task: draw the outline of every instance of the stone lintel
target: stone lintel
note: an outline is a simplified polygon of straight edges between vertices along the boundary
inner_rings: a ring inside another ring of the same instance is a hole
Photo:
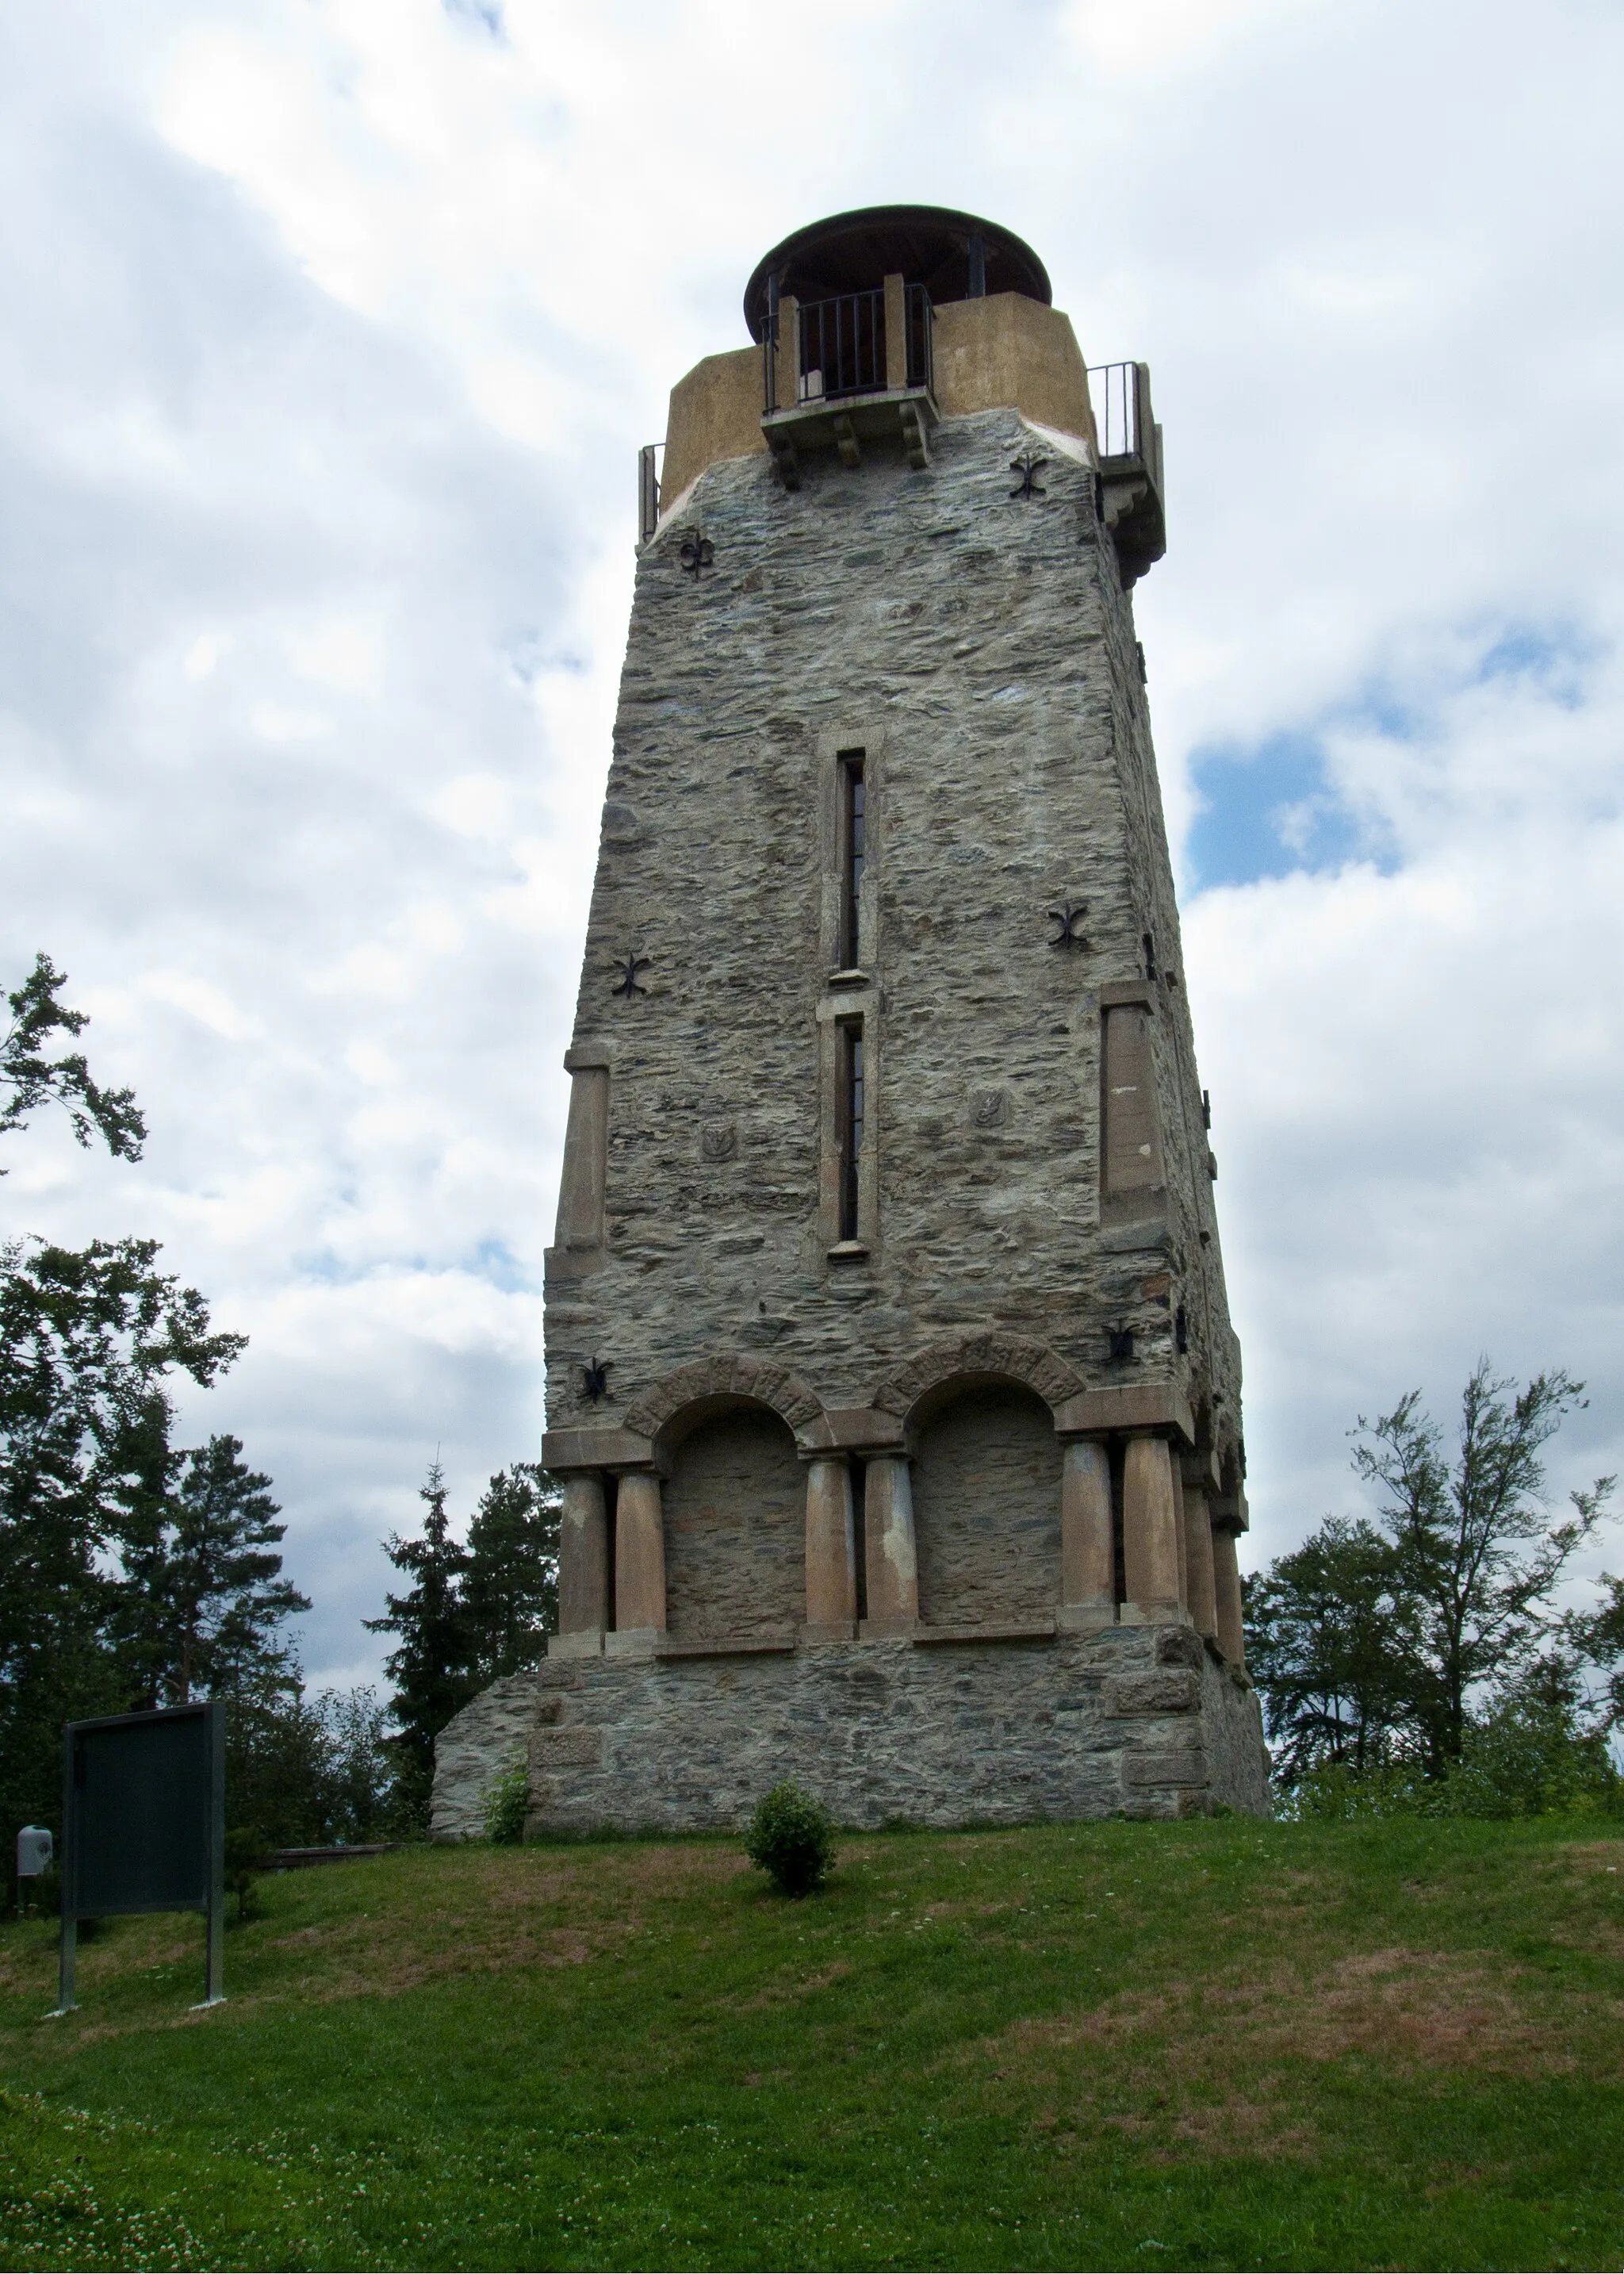
[[[1057,1628],[1053,1615],[1043,1620],[956,1625],[931,1625],[921,1623],[913,1630],[912,1639],[916,1645],[1053,1640]]]
[[[1055,1427],[1061,1436],[1096,1435],[1117,1432],[1148,1433],[1173,1437],[1192,1452],[1195,1447],[1195,1426],[1186,1397],[1177,1383],[1163,1382],[1098,1388],[1085,1390],[1063,1401],[1055,1410]]]
[[[805,1622],[799,1630],[799,1641],[801,1645],[814,1647],[834,1644],[850,1644],[857,1638],[857,1622],[853,1620]]]
[[[585,1278],[601,1269],[606,1253],[601,1246],[575,1248],[554,1246],[544,1249],[544,1291],[551,1291],[566,1283]]]
[[[547,1636],[547,1655],[550,1660],[557,1660],[602,1656],[605,1647],[605,1630],[590,1629],[568,1633],[557,1633]]]
[[[576,1428],[549,1431],[543,1435],[542,1465],[553,1474],[563,1475],[574,1471],[653,1467],[655,1460],[650,1439],[624,1428]]]
[[[567,1050],[563,1061],[564,1071],[571,1073],[596,1070],[613,1070],[613,1051],[612,1043],[602,1041],[578,1043]]]
[[[1204,1493],[1211,1499],[1221,1495],[1222,1482],[1215,1450],[1183,1454],[1180,1462],[1181,1482],[1189,1489]]]
[[[832,1454],[879,1450],[897,1452],[904,1449],[904,1431],[901,1418],[871,1407],[828,1408],[799,1434],[800,1457],[807,1460]]]
[[[1144,979],[1102,983],[1098,990],[1098,1001],[1101,1010],[1112,1007],[1139,1006],[1153,1013],[1157,1007],[1157,996],[1154,983]]]
[[[1113,1627],[1116,1624],[1116,1608],[1115,1602],[1101,1598],[1094,1600],[1058,1606],[1056,1615],[1056,1630],[1060,1632],[1096,1633]]]
[[[652,1659],[657,1653],[658,1645],[665,1640],[665,1630],[650,1627],[612,1630],[605,1635],[604,1650],[606,1658]]]
[[[1177,1267],[1182,1269],[1164,1211],[1150,1216],[1139,1216],[1118,1223],[1104,1218],[1097,1244],[1102,1253],[1124,1254],[1158,1252],[1172,1255]],[[1123,1205],[1119,1199],[1114,1205]]]

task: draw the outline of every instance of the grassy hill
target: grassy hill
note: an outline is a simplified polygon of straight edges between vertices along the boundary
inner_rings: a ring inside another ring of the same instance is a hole
[[[228,1936],[226,2007],[199,2014],[200,1923],[186,1918],[119,1922],[80,1952],[80,2013],[55,2022],[53,1934],[38,1923],[0,1927],[0,2260],[5,2266],[541,2267],[563,2266],[1593,2267],[1624,2263],[1624,1838],[1601,1825],[1268,1826],[1234,1819],[850,1838],[826,1894],[798,1905],[772,1896],[727,1842],[417,1851],[263,1883],[263,1916]]]

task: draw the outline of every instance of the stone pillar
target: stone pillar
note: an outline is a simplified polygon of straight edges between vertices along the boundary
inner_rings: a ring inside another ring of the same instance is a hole
[[[1115,1623],[1115,1557],[1109,1452],[1101,1440],[1074,1439],[1064,1444],[1061,1512],[1062,1556],[1061,1621],[1064,1627],[1107,1626]]]
[[[1142,1435],[1130,1438],[1126,1449],[1124,1501],[1124,1535],[1125,1589],[1124,1622],[1141,1623],[1180,1620],[1178,1535],[1182,1522],[1179,1490],[1169,1446],[1163,1437]]]
[[[666,1623],[661,1483],[658,1474],[640,1471],[620,1476],[617,1499],[615,1534],[615,1626],[620,1634],[663,1630]]]
[[[779,302],[778,345],[775,364],[776,403],[779,410],[793,410],[798,403],[801,375],[799,303],[793,296],[782,296]]]
[[[1236,1532],[1226,1526],[1214,1526],[1211,1533],[1214,1563],[1217,1640],[1224,1657],[1238,1669],[1244,1667],[1244,1628]]]
[[[1205,1490],[1185,1484],[1183,1493],[1184,1531],[1186,1552],[1187,1587],[1186,1600],[1193,1625],[1201,1634],[1215,1640],[1218,1633],[1215,1597],[1213,1535],[1208,1502]]]
[[[906,1457],[882,1454],[868,1460],[865,1481],[865,1522],[867,1609],[866,1630],[872,1632],[906,1632],[917,1624],[919,1616],[917,1569],[909,1465]]]
[[[605,1490],[601,1474],[593,1471],[569,1474],[563,1480],[559,1553],[559,1621],[560,1635],[601,1632],[609,1625],[609,1574]]]
[[[883,280],[886,360],[884,384],[889,390],[903,390],[907,386],[907,336],[906,280],[902,274],[888,275]]]
[[[807,1500],[805,1550],[806,1619],[808,1628],[852,1637],[857,1613],[853,1512],[849,1462],[844,1457],[818,1457],[807,1463]]]

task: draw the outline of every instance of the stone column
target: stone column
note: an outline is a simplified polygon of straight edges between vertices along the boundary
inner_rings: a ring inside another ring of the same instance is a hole
[[[638,1471],[620,1476],[617,1499],[615,1534],[615,1624],[618,1634],[656,1632],[665,1627],[665,1599],[661,1483],[658,1474]]]
[[[808,1462],[805,1553],[806,1618],[808,1627],[832,1639],[838,1635],[849,1639],[853,1633],[857,1610],[853,1512],[849,1461],[846,1457],[818,1457]]]
[[[1192,1623],[1199,1633],[1215,1640],[1218,1633],[1214,1585],[1214,1568],[1212,1526],[1207,1493],[1186,1483],[1183,1491],[1183,1511],[1187,1575],[1187,1601]]]
[[[775,364],[776,406],[780,410],[793,410],[798,403],[800,380],[800,344],[799,303],[793,296],[782,296],[779,302],[778,345]]]
[[[1161,1436],[1132,1436],[1127,1443],[1124,1474],[1124,1523],[1125,1593],[1124,1623],[1145,1623],[1180,1621],[1184,1615],[1179,1595],[1178,1535],[1182,1521],[1179,1491],[1169,1443]]]
[[[1238,1669],[1244,1667],[1244,1628],[1236,1532],[1226,1526],[1214,1525],[1211,1534],[1214,1562],[1217,1640],[1224,1657]]]
[[[1061,1512],[1062,1556],[1061,1623],[1062,1627],[1101,1627],[1115,1623],[1115,1557],[1109,1452],[1101,1440],[1074,1439],[1064,1444]]]
[[[886,361],[884,384],[888,390],[902,390],[907,387],[907,338],[906,280],[902,274],[888,275],[883,279]]]
[[[595,1471],[568,1474],[563,1480],[559,1554],[559,1604],[560,1636],[601,1632],[608,1626],[609,1582],[605,1499],[602,1475]]]
[[[919,1621],[917,1569],[909,1465],[905,1457],[881,1455],[868,1460],[865,1481],[865,1521],[867,1608],[866,1632],[909,1632]]]

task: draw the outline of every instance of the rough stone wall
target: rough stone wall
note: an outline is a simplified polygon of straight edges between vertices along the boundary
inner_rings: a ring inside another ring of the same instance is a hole
[[[538,1676],[523,1673],[493,1683],[457,1715],[436,1740],[431,1834],[436,1841],[483,1838],[489,1788],[498,1777],[529,1752],[538,1720]]]
[[[936,1414],[921,1433],[913,1484],[921,1619],[940,1625],[1028,1621],[1051,1615],[1060,1595],[1060,1511],[1062,1452],[1050,1414],[1037,1397],[1001,1388],[969,1392]]]
[[[679,1448],[663,1495],[668,1632],[675,1638],[744,1637],[765,1633],[792,1634],[805,1618],[805,1480],[789,1429],[773,1415],[758,1410],[733,1412],[700,1426]]]
[[[611,1061],[605,1247],[551,1261],[547,1307],[549,1426],[610,1426],[668,1372],[715,1352],[770,1352],[832,1404],[861,1404],[912,1351],[974,1327],[1025,1334],[1058,1351],[1089,1384],[1177,1378],[1195,1408],[1238,1414],[1238,1352],[1228,1326],[1172,890],[1132,621],[1087,466],[1008,411],[944,422],[923,471],[870,447],[855,472],[823,453],[789,494],[761,456],[714,465],[641,556],[575,1035]],[[868,748],[870,880],[879,925],[865,1011],[872,1069],[868,1141],[877,1156],[879,1220],[867,1260],[831,1262],[820,1216],[819,1029],[828,852],[819,827],[831,737]],[[1159,969],[1152,1042],[1170,1188],[1164,1214],[1101,1228],[1098,1193],[1101,985],[1142,976],[1147,930]],[[1056,949],[1049,909],[1086,901],[1085,947]],[[1041,496],[1012,498],[1011,456],[1045,454]],[[593,1353],[613,1360],[606,1401],[584,1403],[580,1367]],[[1133,1362],[1110,1363],[1106,1325],[1134,1329]],[[680,547],[703,531],[715,561],[689,575]],[[629,954],[648,958],[632,994],[613,992]],[[1173,1317],[1184,1306],[1191,1350],[1175,1351]]]
[[[821,1798],[840,1822],[868,1827],[892,1821],[932,1826],[1124,1816],[1166,1818],[1209,1811],[1214,1803],[1270,1813],[1255,1695],[1185,1628],[1119,1627],[1032,1643],[838,1645],[779,1654],[672,1660],[560,1660],[523,1678],[531,1715],[531,1834],[739,1826],[771,1785],[789,1776]],[[476,1795],[506,1763],[480,1699],[453,1722],[440,1741],[434,1823],[437,1838],[477,1833]]]

